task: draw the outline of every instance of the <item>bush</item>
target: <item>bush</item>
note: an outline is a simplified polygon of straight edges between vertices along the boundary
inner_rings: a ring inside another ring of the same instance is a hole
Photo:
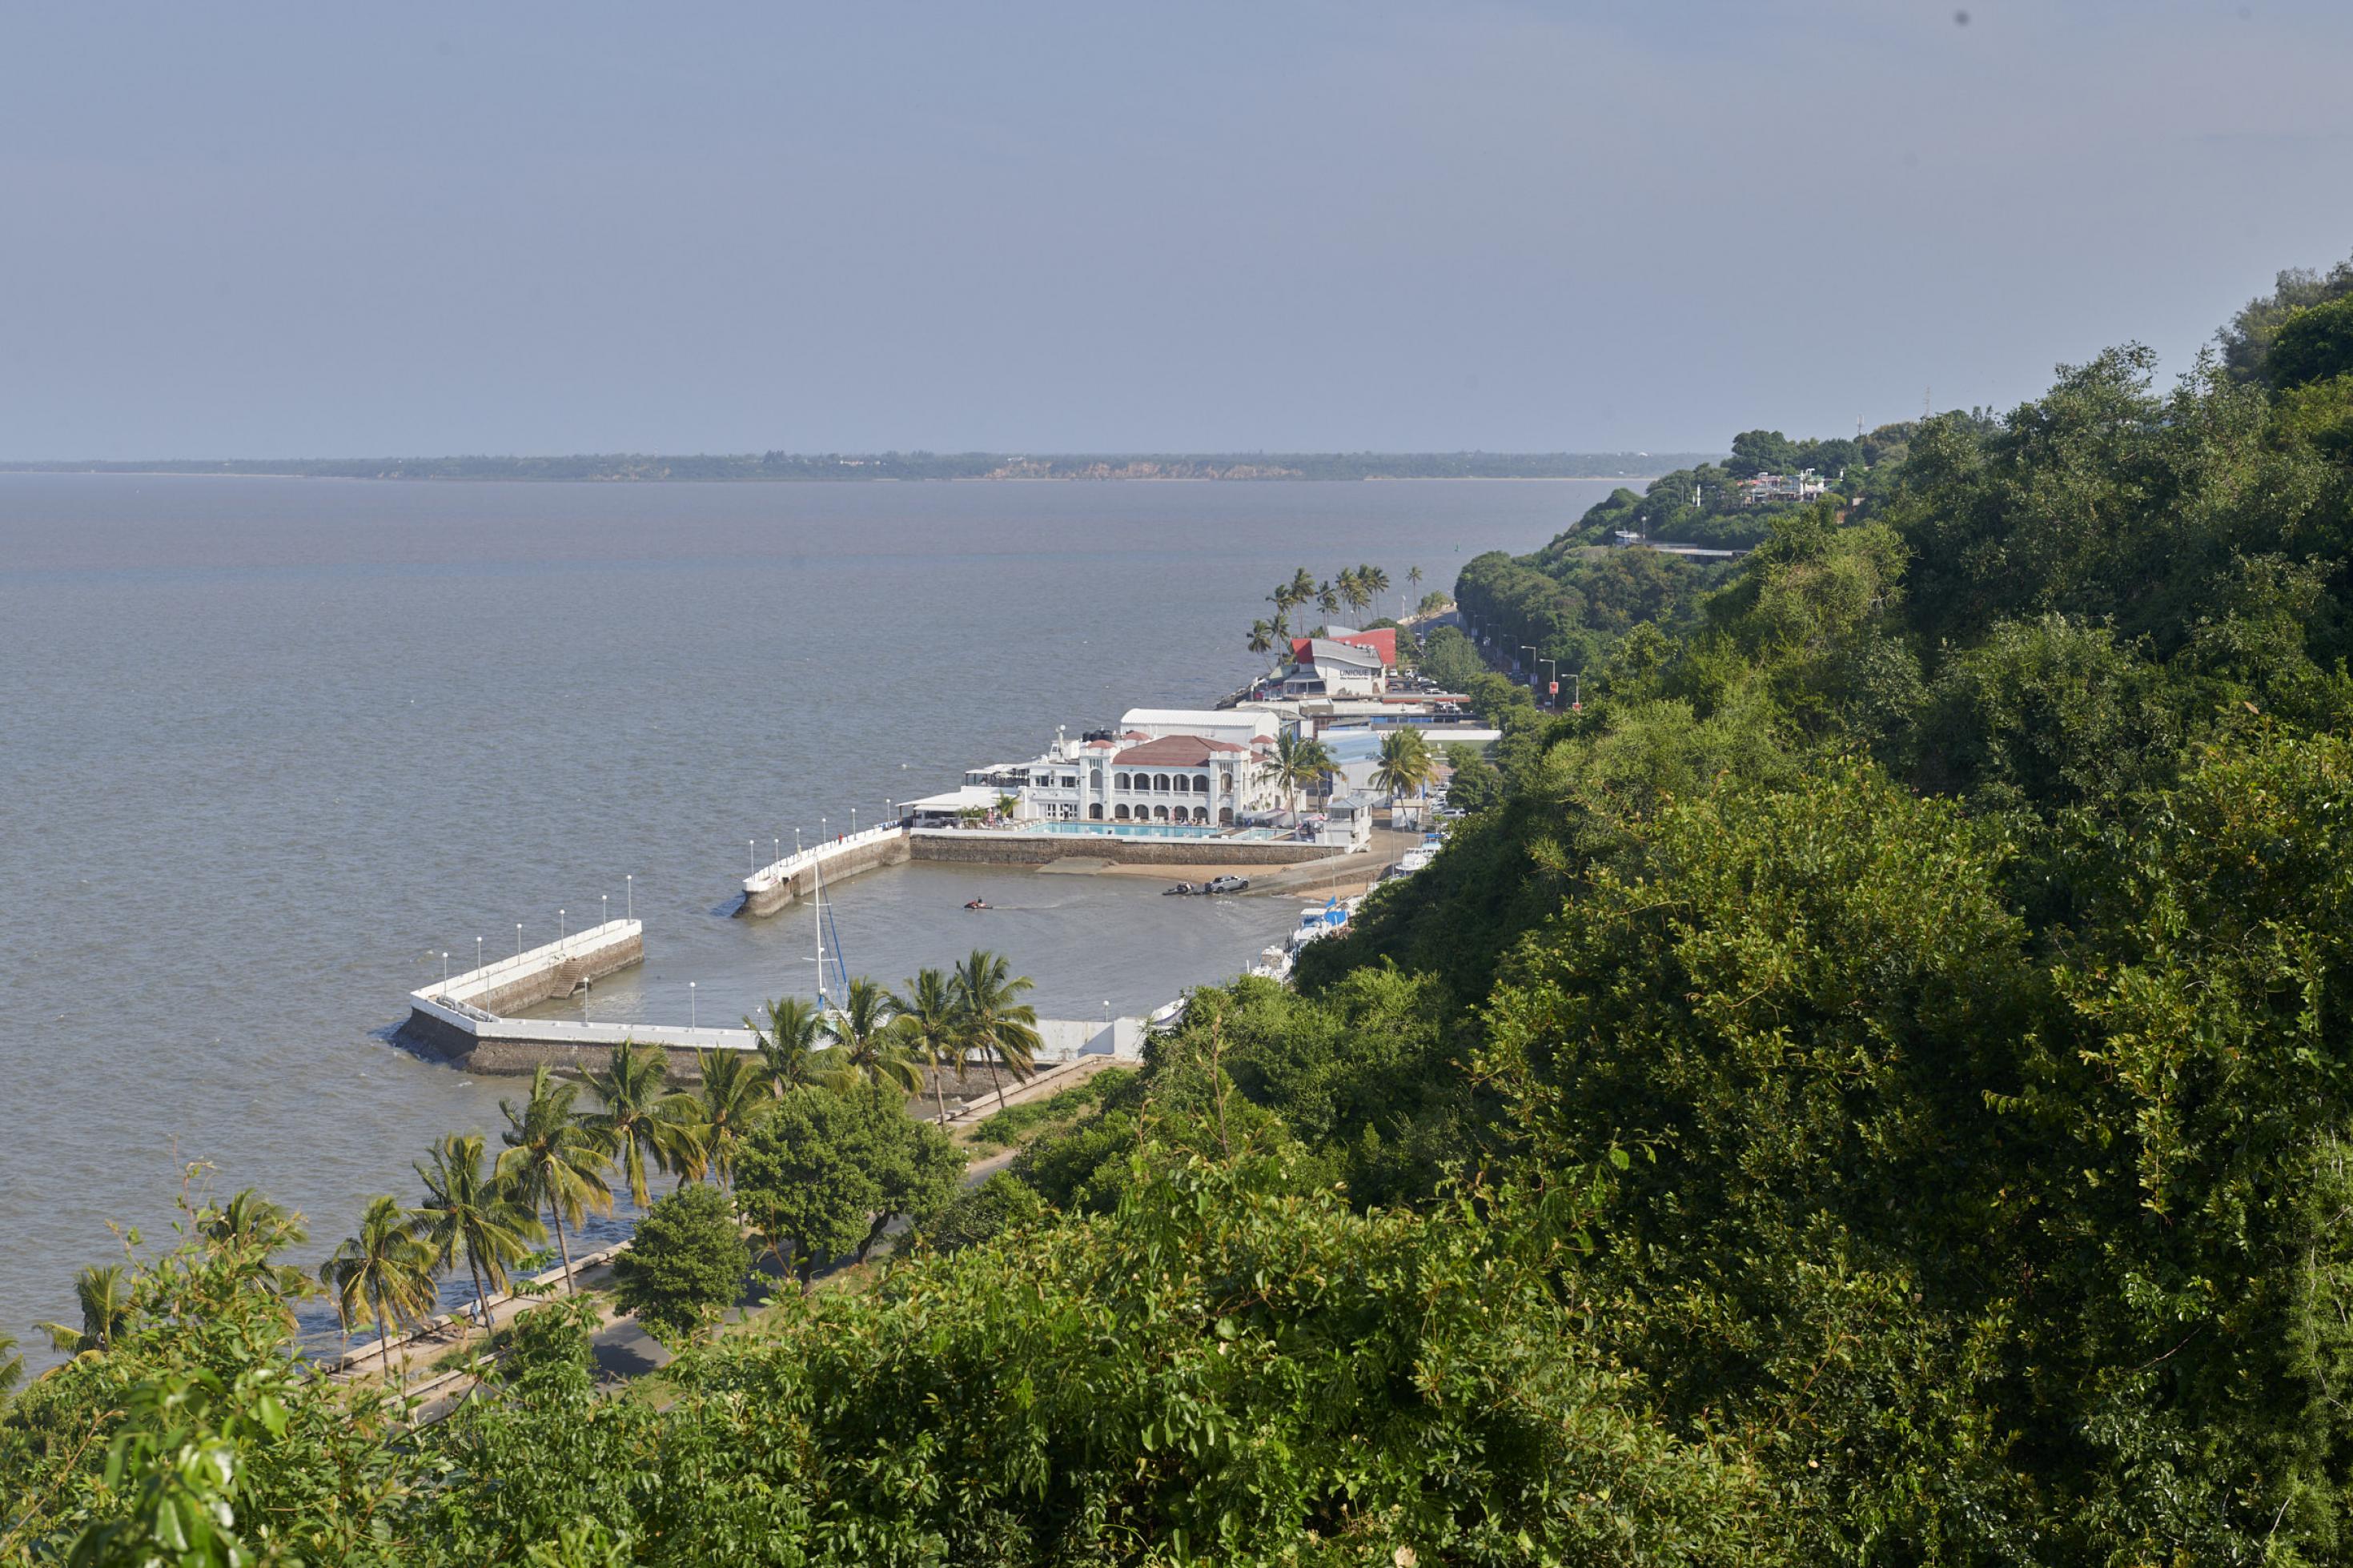
[[[693,1184],[657,1202],[640,1223],[630,1248],[614,1259],[618,1303],[665,1344],[676,1345],[691,1339],[737,1300],[752,1262],[733,1203],[715,1186]]]

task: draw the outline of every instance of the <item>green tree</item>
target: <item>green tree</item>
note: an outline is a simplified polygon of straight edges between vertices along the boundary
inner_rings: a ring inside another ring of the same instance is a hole
[[[438,1303],[433,1251],[414,1235],[412,1216],[390,1195],[379,1195],[369,1199],[354,1235],[346,1238],[321,1269],[321,1279],[336,1303],[339,1317],[348,1329],[373,1323],[378,1327],[385,1378],[392,1377],[391,1344],[401,1329],[430,1314]]]
[[[699,1177],[708,1172],[723,1185],[732,1185],[734,1159],[747,1135],[781,1102],[768,1089],[759,1060],[746,1051],[696,1051],[699,1086],[695,1100],[697,1138],[695,1163],[681,1174]]]
[[[945,1073],[953,1068],[961,1086],[965,1077],[965,1048],[964,1029],[958,1012],[955,991],[948,975],[936,968],[923,968],[909,982],[907,990],[890,996],[894,1026],[908,1055],[930,1073],[934,1095],[936,1121],[946,1121],[944,1084]]]
[[[733,1205],[726,1194],[713,1186],[697,1184],[662,1198],[641,1218],[628,1249],[615,1256],[613,1268],[617,1302],[666,1344],[677,1349],[702,1334],[740,1295],[752,1261]]]
[[[1006,1172],[998,1172],[946,1203],[920,1230],[923,1243],[942,1252],[954,1251],[997,1238],[1018,1228],[1040,1224],[1048,1213],[1035,1188]]]
[[[649,1202],[648,1167],[666,1171],[694,1162],[693,1099],[669,1087],[668,1057],[662,1047],[623,1041],[614,1045],[605,1070],[589,1072],[587,1082],[601,1102],[601,1109],[582,1118],[582,1125],[619,1162],[631,1202],[643,1210]]]
[[[812,1290],[817,1269],[852,1253],[862,1242],[881,1196],[865,1145],[869,1131],[862,1089],[839,1093],[803,1089],[786,1098],[748,1139],[738,1159],[737,1202],[783,1265],[798,1279],[805,1294]]]
[[[417,1237],[428,1247],[438,1268],[452,1268],[462,1257],[474,1284],[476,1317],[486,1333],[492,1325],[487,1298],[491,1289],[505,1289],[509,1269],[546,1235],[527,1201],[484,1168],[485,1139],[479,1134],[445,1136],[428,1151],[429,1163],[414,1165],[427,1196],[413,1212]]]
[[[0,1331],[0,1411],[4,1411],[8,1398],[21,1382],[24,1369],[23,1358],[16,1351],[17,1341],[11,1335]]]
[[[271,1264],[269,1259],[276,1254],[306,1242],[309,1237],[302,1215],[270,1201],[256,1188],[240,1189],[226,1204],[200,1208],[196,1225],[197,1235],[216,1247],[248,1249],[282,1300],[290,1302],[311,1292],[313,1287],[309,1276],[298,1266]]]
[[[1005,1100],[998,1071],[1000,1063],[1018,1079],[1029,1076],[1039,1044],[1035,1007],[1018,1000],[1033,987],[1029,977],[1013,977],[1004,956],[979,948],[955,965],[950,984],[964,1049],[981,1052],[989,1065],[992,1082],[1001,1110]]]
[[[891,994],[870,978],[861,975],[850,981],[841,1008],[827,1018],[822,1027],[833,1043],[844,1079],[857,1082],[887,1084],[907,1093],[921,1087],[922,1071],[906,1049],[902,1034],[893,1029]]]
[[[1407,794],[1420,795],[1435,774],[1438,764],[1420,729],[1403,725],[1390,730],[1383,738],[1378,761],[1372,775],[1373,784],[1393,798]]]
[[[793,1088],[831,1081],[837,1068],[823,1058],[820,1038],[824,1029],[824,1016],[814,1002],[797,996],[787,996],[768,1002],[760,1019],[744,1018],[744,1025],[754,1035],[755,1047],[767,1076],[772,1092],[780,1097]]]
[[[2353,293],[2294,311],[2280,324],[2269,358],[2269,375],[2276,387],[2290,388],[2353,374]]]
[[[1301,737],[1295,731],[1286,730],[1278,735],[1272,753],[1259,764],[1260,775],[1283,790],[1291,810],[1297,815],[1302,793],[1317,784],[1337,768],[1329,750],[1320,742]]]
[[[1249,652],[1263,655],[1271,652],[1278,634],[1274,626],[1265,619],[1258,619],[1253,622],[1248,634],[1247,642]]]
[[[69,1354],[108,1350],[132,1320],[134,1310],[132,1270],[125,1263],[86,1267],[76,1279],[75,1294],[80,1315],[79,1329],[53,1321],[37,1325],[47,1334],[55,1349]]]
[[[507,1147],[495,1163],[495,1179],[509,1185],[520,1200],[534,1210],[544,1205],[557,1241],[568,1293],[575,1292],[565,1226],[578,1227],[588,1213],[611,1214],[614,1200],[607,1178],[614,1150],[602,1132],[575,1109],[580,1085],[556,1077],[544,1063],[535,1069],[529,1096],[521,1109],[502,1098],[499,1104],[510,1126],[501,1136]]]

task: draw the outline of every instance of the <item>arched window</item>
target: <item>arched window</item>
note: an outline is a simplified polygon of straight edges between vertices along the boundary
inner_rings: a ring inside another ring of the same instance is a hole
[[[1102,792],[1103,785],[1103,771],[1099,765],[1090,769],[1090,782],[1092,789],[1098,794]]]
[[[1089,803],[1088,811],[1090,819],[1099,821],[1103,819],[1103,805],[1099,802]]]
[[[1209,792],[1210,786],[1209,776],[1204,773],[1196,776],[1194,788],[1198,792],[1205,795]]]
[[[1166,822],[1168,817],[1168,808],[1165,805],[1155,805],[1152,809],[1155,821]]]
[[[1114,788],[1124,791],[1129,788],[1129,775],[1124,772],[1114,773]]]
[[[1192,810],[1192,820],[1197,825],[1207,825],[1208,820],[1208,815],[1207,807],[1197,807]]]
[[[1169,791],[1171,787],[1169,774],[1155,774],[1153,787],[1155,791],[1164,793]]]
[[[1234,815],[1231,806],[1220,808],[1219,815],[1219,825],[1224,826],[1232,826],[1234,820]]]
[[[1230,795],[1234,788],[1234,774],[1229,771],[1220,772],[1219,782],[1219,793]]]
[[[1114,807],[1114,820],[1121,821],[1130,820],[1130,807],[1124,804],[1120,804]]]
[[[1173,777],[1173,786],[1177,793],[1189,793],[1191,786],[1191,782],[1187,775],[1177,774]]]

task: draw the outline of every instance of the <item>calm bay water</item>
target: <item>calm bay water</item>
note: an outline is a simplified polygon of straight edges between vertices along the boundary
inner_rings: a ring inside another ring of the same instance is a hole
[[[253,1184],[309,1214],[315,1264],[375,1191],[411,1195],[410,1161],[444,1131],[494,1129],[515,1080],[475,1080],[387,1045],[405,993],[450,965],[544,940],[622,909],[630,876],[649,961],[596,989],[596,1016],[684,1022],[731,1022],[768,995],[810,989],[807,916],[727,917],[756,843],[872,821],[889,800],[949,788],[972,762],[1032,756],[1055,730],[1105,724],[1130,705],[1204,706],[1253,672],[1240,635],[1278,578],[1370,561],[1402,592],[1409,565],[1441,587],[1479,551],[1533,549],[1608,492],[1605,483],[577,486],[0,474],[0,1067],[15,1112],[0,1150],[0,1330],[71,1316],[75,1269],[121,1254],[109,1221],[164,1237],[185,1163],[209,1161],[219,1191]],[[850,968],[892,981],[982,944],[1006,952],[1048,1017],[1137,1012],[1235,972],[1296,918],[1295,902],[1162,900],[1153,881],[911,865],[846,883],[836,911]]]

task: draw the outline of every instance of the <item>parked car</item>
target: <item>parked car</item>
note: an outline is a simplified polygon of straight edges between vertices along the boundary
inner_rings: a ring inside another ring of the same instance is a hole
[[[1250,885],[1248,878],[1232,875],[1222,875],[1208,881],[1203,889],[1206,893],[1214,894],[1238,893],[1246,890]]]

